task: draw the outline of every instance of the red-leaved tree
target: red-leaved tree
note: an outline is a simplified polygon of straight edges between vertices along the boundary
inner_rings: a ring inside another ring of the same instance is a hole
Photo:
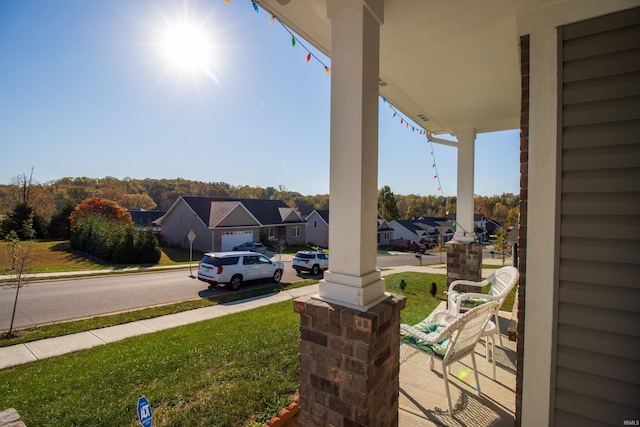
[[[127,225],[132,223],[132,219],[130,213],[120,205],[113,201],[97,197],[86,199],[79,204],[69,216],[70,222],[70,227],[72,232],[76,230],[78,223],[83,216],[90,215],[99,215],[104,217],[110,222],[120,225]]]

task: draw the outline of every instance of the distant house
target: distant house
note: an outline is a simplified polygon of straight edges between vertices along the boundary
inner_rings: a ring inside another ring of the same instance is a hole
[[[129,209],[128,211],[130,214],[135,227],[140,230],[150,229],[155,232],[155,231],[159,231],[157,226],[153,223],[167,212],[163,211],[149,211],[142,209]]]
[[[394,238],[393,230],[394,230],[386,220],[378,217],[377,240],[378,245],[388,245],[390,240]]]
[[[314,246],[319,246],[324,248],[328,248],[329,244],[329,210],[315,210],[306,217],[306,237],[308,243]]]
[[[244,242],[266,240],[284,240],[287,245],[305,244],[306,240],[305,220],[294,210],[279,200],[218,198],[181,196],[155,224],[160,227],[162,244],[169,246],[188,248],[190,244],[188,236],[191,230],[195,233],[193,248],[202,251],[227,251]]]
[[[390,225],[393,229],[393,239],[418,240],[422,240],[436,244],[441,245],[452,239],[455,232],[455,228],[452,221],[445,218],[421,218],[414,220],[396,220],[391,222]]]

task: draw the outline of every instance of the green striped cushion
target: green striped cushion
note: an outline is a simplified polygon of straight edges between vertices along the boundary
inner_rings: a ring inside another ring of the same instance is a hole
[[[487,299],[479,298],[467,297],[462,300],[459,304],[461,308],[470,309],[478,306],[487,302]],[[462,293],[454,290],[449,292],[449,296],[450,296],[452,301],[457,302],[457,301]]]
[[[444,357],[449,347],[450,343],[449,338],[446,339],[436,344],[429,344],[401,330],[401,340],[405,343],[429,354],[440,357]],[[421,322],[412,326],[425,334],[436,333],[440,333],[446,326],[426,319]]]

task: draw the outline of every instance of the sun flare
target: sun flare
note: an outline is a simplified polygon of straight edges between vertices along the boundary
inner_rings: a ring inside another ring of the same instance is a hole
[[[164,55],[171,65],[186,71],[194,71],[204,69],[210,65],[210,60],[212,48],[208,35],[202,28],[188,22],[184,22],[170,27],[166,32],[161,43],[161,48]]]
[[[167,65],[167,72],[190,77],[195,80],[198,76],[206,76],[215,82],[219,83],[214,71],[216,56],[216,46],[213,35],[204,24],[197,23],[184,16],[182,19],[172,22],[165,21],[165,26],[159,33],[159,38],[157,45],[161,58]]]

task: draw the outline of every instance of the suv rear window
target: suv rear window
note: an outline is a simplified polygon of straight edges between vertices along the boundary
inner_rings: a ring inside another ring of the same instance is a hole
[[[221,258],[206,256],[204,256],[200,263],[202,263],[215,266],[216,267],[228,265],[234,265],[238,263],[239,257],[235,256]]]
[[[314,254],[298,253],[297,252],[296,257],[303,259],[315,259],[315,255]]]

